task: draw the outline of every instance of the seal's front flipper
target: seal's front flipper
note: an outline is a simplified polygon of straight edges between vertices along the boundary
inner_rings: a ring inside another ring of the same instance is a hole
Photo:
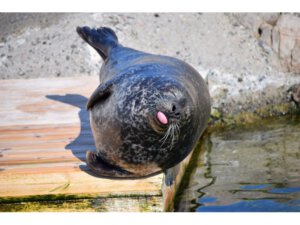
[[[167,169],[164,173],[164,181],[166,186],[169,187],[173,185],[174,181],[174,173],[172,169]]]
[[[109,82],[109,81],[99,85],[93,93],[89,99],[86,107],[87,107],[88,110],[92,108],[97,102],[103,101],[109,98],[113,91],[113,82]]]
[[[115,33],[112,29],[105,27],[101,27],[97,29],[89,29],[91,28],[84,26],[86,27],[77,27],[77,32],[82,39],[88,43],[100,54],[104,61],[108,56],[110,52],[110,50],[118,45],[118,39]]]
[[[113,178],[128,178],[135,177],[134,174],[131,173],[123,169],[109,164],[98,156],[93,152],[91,151],[87,151],[86,154],[86,159],[88,167],[89,167],[94,174],[100,177]]]
[[[178,175],[180,166],[179,164],[178,164],[173,167],[165,170],[164,173],[164,181],[166,186],[169,187],[173,185],[175,183],[177,175]]]

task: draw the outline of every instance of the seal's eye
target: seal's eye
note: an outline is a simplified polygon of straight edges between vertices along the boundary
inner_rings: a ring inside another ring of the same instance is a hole
[[[164,125],[168,124],[168,119],[164,113],[160,111],[158,111],[156,116],[160,123]]]

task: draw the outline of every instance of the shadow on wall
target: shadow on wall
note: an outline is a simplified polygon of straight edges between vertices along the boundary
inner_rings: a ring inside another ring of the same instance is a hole
[[[89,112],[86,109],[87,98],[81,95],[75,94],[67,94],[65,95],[46,95],[47,98],[53,100],[74,106],[74,107],[78,107],[80,110],[78,114],[80,121],[80,132],[78,136],[70,143],[65,146],[66,151],[67,150],[71,150],[73,155],[83,162],[85,162],[85,154],[87,150],[91,150],[94,151],[96,150],[91,129],[90,124]],[[89,170],[85,164],[84,165],[80,165],[80,169],[88,173],[89,173]]]

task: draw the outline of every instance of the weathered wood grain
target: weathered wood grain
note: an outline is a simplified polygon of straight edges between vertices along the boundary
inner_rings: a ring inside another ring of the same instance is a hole
[[[85,163],[85,151],[89,149],[95,149],[89,123],[88,113],[85,109],[86,100],[98,84],[98,77],[79,77],[73,78],[32,79],[28,80],[0,80],[0,157],[0,197],[19,197],[57,194],[74,195],[88,195],[92,194],[100,196],[123,195],[161,195],[161,187],[162,175],[155,176],[150,178],[137,180],[121,180],[101,179],[90,175]]]

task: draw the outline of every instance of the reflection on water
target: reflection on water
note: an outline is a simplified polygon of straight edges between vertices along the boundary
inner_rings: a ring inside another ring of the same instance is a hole
[[[179,198],[180,200],[174,210],[179,211],[216,212],[286,212],[295,211],[300,212],[300,117],[273,119],[266,124],[262,124],[257,128],[253,128],[245,130],[238,129],[211,134],[209,138],[204,141],[205,146],[205,150],[200,153],[197,165],[191,175],[189,185]]]

